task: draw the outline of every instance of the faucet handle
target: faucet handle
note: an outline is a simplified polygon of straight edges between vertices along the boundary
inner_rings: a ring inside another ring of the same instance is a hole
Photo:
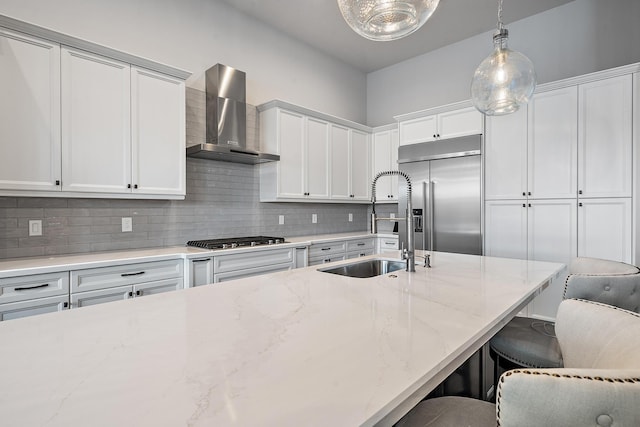
[[[427,268],[431,268],[430,255],[431,254],[426,254],[422,255],[416,255],[424,259],[424,267]]]

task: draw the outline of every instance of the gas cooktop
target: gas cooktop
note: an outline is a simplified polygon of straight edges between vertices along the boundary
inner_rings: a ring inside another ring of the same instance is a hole
[[[188,241],[187,245],[213,250],[214,249],[225,249],[250,246],[272,245],[276,244],[285,243],[285,239],[282,237],[256,236],[252,236],[250,237],[240,237],[228,238]]]

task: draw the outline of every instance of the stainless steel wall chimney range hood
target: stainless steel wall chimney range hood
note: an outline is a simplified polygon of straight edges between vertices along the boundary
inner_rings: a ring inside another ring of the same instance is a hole
[[[215,160],[249,164],[255,164],[279,160],[281,156],[272,154],[262,153],[248,149],[246,145],[246,73],[221,64],[217,64],[206,71],[205,75],[206,93],[206,143],[192,146],[187,148],[187,156]]]

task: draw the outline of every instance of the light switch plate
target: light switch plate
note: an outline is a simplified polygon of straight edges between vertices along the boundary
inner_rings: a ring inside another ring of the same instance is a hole
[[[348,221],[351,222],[353,221],[353,215],[354,214],[350,213],[348,215]]]
[[[42,236],[42,220],[30,220],[28,221],[29,227],[29,236]]]
[[[285,223],[285,219],[284,215],[279,215],[279,225],[284,225]]]
[[[122,220],[122,232],[131,232],[132,230],[132,218],[130,217],[123,217]]]
[[[315,224],[316,222],[317,224],[317,214],[313,213],[315,214],[312,214],[312,220],[311,222]]]

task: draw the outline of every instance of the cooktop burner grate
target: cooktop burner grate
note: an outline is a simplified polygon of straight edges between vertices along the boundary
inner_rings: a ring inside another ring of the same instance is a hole
[[[186,245],[208,249],[225,249],[249,246],[271,245],[285,243],[285,239],[282,237],[258,236],[252,236],[248,237],[228,238],[215,239],[197,240],[188,241]]]

